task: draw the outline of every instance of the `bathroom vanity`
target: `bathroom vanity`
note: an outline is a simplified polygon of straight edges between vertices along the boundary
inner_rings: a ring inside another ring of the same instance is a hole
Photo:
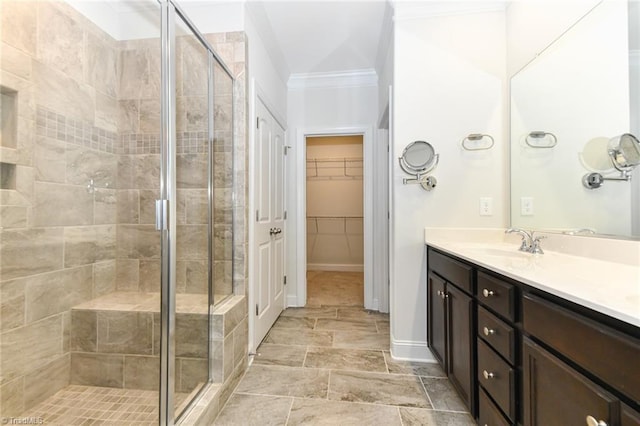
[[[628,263],[616,263],[548,250],[546,254],[535,255],[518,251],[517,239],[500,240],[500,232],[494,232],[488,242],[473,242],[473,238],[448,238],[441,232],[427,230],[425,241],[427,245],[428,343],[431,351],[444,368],[451,382],[480,425],[558,425],[621,426],[640,425],[640,265],[630,257]]]

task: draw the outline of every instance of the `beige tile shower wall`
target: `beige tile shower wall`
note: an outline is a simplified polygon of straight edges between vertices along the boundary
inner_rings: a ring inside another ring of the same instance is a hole
[[[0,146],[0,161],[16,165],[16,189],[0,190],[0,409],[5,416],[19,415],[70,382],[69,336],[71,306],[115,290],[116,271],[117,157],[117,43],[64,3],[43,1],[2,1],[0,80],[3,92],[15,93],[16,119],[14,146]]]
[[[233,265],[227,260],[216,262],[216,285],[226,291],[231,290],[234,295],[246,295],[248,268],[247,262],[248,234],[247,226],[248,216],[248,151],[246,146],[247,134],[247,102],[246,89],[247,85],[246,62],[247,41],[245,32],[229,32],[231,33],[207,34],[205,37],[230,69],[236,79],[234,88],[229,84],[222,72],[215,73],[216,79],[215,85],[218,89],[215,101],[215,117],[218,124],[215,139],[217,184],[215,200],[220,201],[216,208],[216,222],[220,217],[223,224],[222,229],[229,229],[228,225],[233,222]],[[234,91],[236,100],[233,111],[231,101]],[[224,288],[224,283],[233,283],[233,289]],[[233,280],[228,279],[233,271]],[[235,189],[235,202],[232,200]]]
[[[155,200],[159,198],[160,178],[160,119],[161,55],[159,39],[142,39],[119,42],[117,54],[117,100],[119,140],[118,148],[117,207],[117,272],[116,285],[118,291],[160,292],[160,237],[155,228]]]

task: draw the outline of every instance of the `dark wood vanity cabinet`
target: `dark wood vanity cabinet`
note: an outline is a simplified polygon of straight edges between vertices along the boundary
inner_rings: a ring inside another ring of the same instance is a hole
[[[480,267],[429,247],[428,252],[428,344],[480,426],[524,425],[529,426],[588,426],[587,416],[592,416],[598,426],[640,426],[640,329],[632,326]]]
[[[432,352],[443,368],[451,382],[469,408],[471,412],[475,412],[475,399],[474,336],[475,331],[474,320],[474,306],[471,291],[473,287],[473,269],[468,265],[454,260],[436,252],[429,252],[430,263],[427,286],[428,290],[428,343]]]
[[[517,351],[518,330],[515,322],[518,305],[518,289],[515,284],[483,271],[478,271],[476,292],[477,308],[477,363],[478,369],[477,382],[482,391],[486,392],[487,402],[479,407],[479,419],[487,417],[486,411],[496,413],[492,418],[500,418],[498,424],[515,424],[519,418],[518,362]]]
[[[522,358],[524,426],[556,424],[588,425],[587,416],[593,417],[599,424],[640,426],[640,413],[624,403],[628,400],[635,401],[636,406],[640,401],[640,339],[594,320],[587,315],[557,304],[539,294],[525,293],[522,298],[523,320],[523,354]]]

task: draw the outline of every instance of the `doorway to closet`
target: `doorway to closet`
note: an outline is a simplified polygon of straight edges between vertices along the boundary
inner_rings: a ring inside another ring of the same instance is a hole
[[[306,232],[307,252],[306,267],[307,289],[307,306],[319,306],[323,305],[364,307],[364,238],[363,135],[332,135],[330,136],[306,136]]]

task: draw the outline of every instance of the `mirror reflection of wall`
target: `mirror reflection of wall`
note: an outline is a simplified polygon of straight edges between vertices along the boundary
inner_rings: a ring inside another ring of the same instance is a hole
[[[576,23],[511,78],[511,225],[525,228],[570,231],[587,228],[599,233],[623,236],[640,235],[631,224],[640,220],[636,197],[638,176],[630,182],[608,182],[596,191],[584,187],[581,180],[586,173],[599,172],[606,176],[620,174],[613,167],[607,153],[609,139],[631,131],[630,94],[634,71],[630,64],[629,22],[633,20],[629,5],[625,2],[607,0],[576,16]],[[558,139],[555,147],[535,148],[526,143],[526,136],[535,131],[552,133]],[[534,38],[535,27],[528,30]]]

